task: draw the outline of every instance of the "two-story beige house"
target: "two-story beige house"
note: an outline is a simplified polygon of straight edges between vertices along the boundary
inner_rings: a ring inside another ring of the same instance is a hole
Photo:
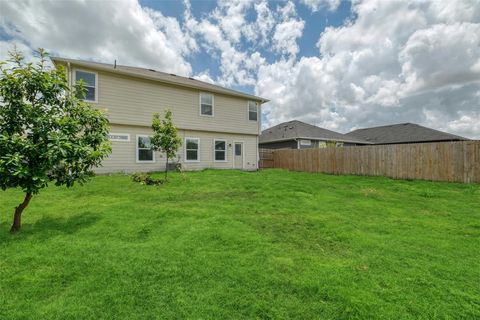
[[[81,79],[86,85],[86,100],[97,108],[106,110],[111,125],[110,138],[112,145],[112,154],[103,162],[103,166],[97,169],[98,173],[148,171],[165,170],[165,156],[161,153],[150,150],[149,136],[152,132],[151,127],[153,114],[158,112],[162,115],[167,108],[173,112],[173,120],[183,141],[182,147],[174,161],[180,163],[185,170],[195,170],[208,168],[254,170],[258,169],[258,141],[261,125],[261,104],[268,100],[201,81],[148,69],[60,58],[52,58],[53,64],[65,66],[71,84]]]

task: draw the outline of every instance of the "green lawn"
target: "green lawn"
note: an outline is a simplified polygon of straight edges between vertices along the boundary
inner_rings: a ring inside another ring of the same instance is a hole
[[[51,187],[34,198],[24,214],[22,231],[14,236],[8,233],[14,206],[23,199],[20,190],[0,192],[0,319],[136,319],[171,318],[210,319],[240,318],[279,319],[286,318],[309,319],[480,319],[480,185],[469,185],[415,181],[398,181],[375,177],[334,176],[273,170],[252,173],[210,170],[202,172],[172,175],[171,182],[161,187],[152,187],[135,184],[126,176],[99,176],[87,185],[71,189]]]

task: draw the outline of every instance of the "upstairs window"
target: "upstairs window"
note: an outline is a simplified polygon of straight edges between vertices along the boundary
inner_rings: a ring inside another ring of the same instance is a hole
[[[258,121],[258,104],[257,102],[249,101],[248,104],[248,116],[250,121]]]
[[[200,114],[203,116],[213,116],[214,114],[214,98],[212,94],[206,93],[200,93]]]
[[[197,138],[186,138],[185,141],[185,158],[187,162],[190,161],[199,161],[199,139]]]
[[[153,162],[155,161],[154,157],[154,153],[151,147],[150,137],[145,135],[138,135],[137,138],[137,162]]]
[[[214,157],[215,161],[227,161],[226,154],[226,141],[224,140],[214,140]]]
[[[97,74],[95,73],[77,70],[75,72],[75,82],[78,82],[83,81],[83,82],[85,97],[79,92],[76,97],[85,101],[96,102],[97,100]]]

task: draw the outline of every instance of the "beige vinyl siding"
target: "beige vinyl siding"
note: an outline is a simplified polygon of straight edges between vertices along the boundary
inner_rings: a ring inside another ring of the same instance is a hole
[[[184,139],[185,137],[200,138],[200,162],[184,162],[184,150],[183,145],[181,153],[182,165],[186,170],[195,170],[207,168],[233,169],[233,142],[244,142],[244,170],[257,170],[257,137],[252,135],[231,134],[214,132],[186,131],[182,130],[180,133]],[[227,162],[214,162],[214,139],[222,140],[226,140],[226,152]]]
[[[248,99],[227,96],[220,94],[214,94],[214,117],[200,116],[199,95],[201,91],[154,81],[105,72],[90,70],[98,73],[98,103],[94,104],[97,108],[106,109],[110,122],[116,124],[151,126],[152,117],[153,113],[162,113],[169,108],[173,113],[174,124],[180,129],[249,134],[258,135],[260,131],[260,123],[248,120]],[[88,69],[78,68],[87,71]],[[74,71],[75,66],[71,66]]]
[[[124,134],[129,134],[131,141],[112,141],[112,154],[103,161],[103,166],[95,170],[100,173],[147,171],[158,171],[164,170],[166,161],[164,155],[156,152],[154,162],[137,162],[137,135],[150,135],[152,117],[154,113],[162,113],[169,108],[173,113],[173,120],[184,143],[184,137],[200,138],[200,147],[199,151],[200,161],[194,162],[185,162],[184,145],[179,152],[177,157],[185,170],[198,170],[206,168],[231,169],[234,167],[234,142],[242,142],[244,147],[243,170],[256,170],[258,162],[258,136],[260,132],[260,105],[259,107],[259,122],[249,121],[248,112],[248,98],[239,97],[205,91],[162,82],[118,74],[107,71],[77,67],[73,63],[68,68],[72,71],[70,79],[74,79],[73,73],[76,69],[97,73],[97,102],[92,104],[96,108],[106,110],[111,126],[111,133]],[[205,92],[213,94],[214,106],[213,117],[209,117],[200,115],[200,92]],[[214,161],[214,139],[225,139],[227,147],[226,153],[227,161],[223,162]]]
[[[182,146],[177,156],[182,166],[185,170],[199,170],[207,168],[224,169],[233,169],[233,142],[244,142],[244,170],[257,170],[257,136],[253,135],[235,134],[190,130],[179,130],[179,134],[182,138]],[[158,152],[155,155],[155,163],[138,163],[136,159],[136,143],[137,135],[151,135],[151,128],[144,126],[118,125],[111,125],[110,133],[121,133],[130,135],[130,141],[126,142],[122,141],[112,141],[112,153],[109,158],[104,160],[101,167],[96,169],[97,173],[127,172],[146,171],[161,171],[165,169],[165,158],[163,154]],[[200,138],[200,147],[199,154],[200,158],[198,162],[185,162],[184,147],[185,137],[196,138]],[[214,162],[214,139],[222,139],[226,140],[227,150],[227,162]]]

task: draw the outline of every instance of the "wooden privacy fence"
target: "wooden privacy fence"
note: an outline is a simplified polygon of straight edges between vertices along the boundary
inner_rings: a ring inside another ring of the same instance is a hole
[[[273,157],[273,151],[275,150],[269,149],[259,149],[259,159],[260,159],[259,163],[259,167],[262,168],[274,168]]]
[[[421,179],[426,180],[460,182],[469,183],[473,182],[480,183],[480,141],[463,141],[459,142],[448,142],[388,145],[363,146],[317,149],[289,149],[260,151],[260,156],[266,157],[260,161],[260,168],[282,168],[296,171],[319,172],[334,174],[346,174],[380,176],[385,176],[397,179]]]

